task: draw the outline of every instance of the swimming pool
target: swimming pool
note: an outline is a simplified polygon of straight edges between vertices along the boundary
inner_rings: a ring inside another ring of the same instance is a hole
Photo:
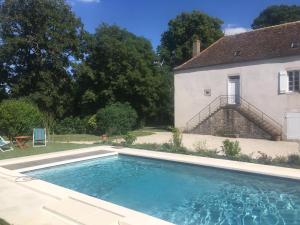
[[[300,182],[251,174],[240,173],[224,170],[165,161],[122,155],[85,161],[28,172],[25,174],[86,194],[120,205],[181,225],[300,225]]]

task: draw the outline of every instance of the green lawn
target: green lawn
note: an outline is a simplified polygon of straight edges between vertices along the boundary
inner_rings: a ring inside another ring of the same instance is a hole
[[[14,150],[6,152],[0,152],[0,160],[5,159],[19,157],[33,155],[48,153],[60,151],[70,150],[73,149],[77,149],[87,147],[97,146],[95,145],[80,144],[62,143],[51,143],[46,146],[48,147],[37,147],[35,148],[31,147],[24,149],[20,149],[16,147],[14,147]]]
[[[96,145],[79,144],[67,143],[59,143],[61,142],[84,141],[98,142],[101,140],[99,136],[95,135],[83,134],[71,134],[69,135],[51,135],[48,138],[49,142],[46,147],[39,147],[35,148],[31,147],[24,149],[23,150],[16,147],[15,146],[13,151],[4,152],[0,152],[0,160],[18,157],[33,155],[53,152],[60,151],[75,149],[94,146]],[[145,136],[153,134],[155,132],[162,131],[166,131],[166,130],[154,128],[148,128],[141,129],[130,132],[136,136]],[[120,135],[118,136],[114,136],[110,137],[111,140],[123,137]],[[29,141],[28,145],[31,146],[31,144]]]
[[[100,135],[80,134],[70,134],[68,135],[50,135],[49,140],[52,142],[62,142],[81,141],[92,141],[96,142],[101,140]],[[145,128],[144,129],[140,129],[129,132],[131,133],[138,137],[139,136],[145,136],[154,134],[154,132],[161,131],[163,131],[159,129]],[[122,135],[114,135],[116,136],[111,136],[110,139],[122,138]]]
[[[52,142],[62,142],[79,141],[93,141],[95,142],[100,140],[100,137],[95,135],[85,134],[68,134],[66,135],[49,135],[51,136],[47,138]]]
[[[9,223],[8,223],[2,219],[0,217],[0,225],[9,225]]]

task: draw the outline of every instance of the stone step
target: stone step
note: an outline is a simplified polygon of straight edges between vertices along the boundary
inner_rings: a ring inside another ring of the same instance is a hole
[[[259,126],[260,126],[272,133],[275,132],[275,134],[280,134],[281,132],[269,122],[265,120],[261,120],[263,119],[257,113],[243,109],[242,107],[241,109],[242,113],[243,113],[247,116],[254,122]]]
[[[79,201],[70,198],[66,198],[61,201],[45,205],[43,209],[64,219],[76,224],[85,225],[117,225],[119,221],[122,217],[111,212],[109,212],[95,206]]]

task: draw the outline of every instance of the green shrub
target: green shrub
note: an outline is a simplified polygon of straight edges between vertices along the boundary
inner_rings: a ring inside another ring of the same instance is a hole
[[[86,118],[87,128],[87,132],[91,134],[95,134],[97,129],[97,125],[96,114],[95,114],[91,116]]]
[[[231,140],[227,139],[223,141],[223,144],[222,149],[226,157],[230,158],[234,158],[238,156],[240,154],[241,150],[240,145],[239,147],[239,142],[237,141],[233,142],[235,141],[229,141]]]
[[[195,144],[194,147],[196,151],[195,155],[200,156],[207,157],[218,158],[222,157],[219,155],[219,151],[216,149],[208,149],[207,145],[206,140],[202,140],[204,141],[200,141]]]
[[[160,151],[161,145],[162,144],[150,143],[144,143],[140,144],[135,144],[129,147],[140,149],[142,149],[156,151]]]
[[[86,124],[84,120],[79,118],[80,117],[67,117],[62,120],[58,122],[55,126],[55,133],[60,134],[85,134],[86,132]]]
[[[288,155],[287,159],[287,163],[289,164],[296,165],[300,165],[300,155],[298,154],[290,154],[292,155]]]
[[[180,148],[182,145],[182,136],[181,131],[177,128],[173,128],[172,131],[172,143],[175,148]]]
[[[198,151],[206,151],[208,149],[207,146],[206,140],[202,140],[204,141],[200,141],[195,144],[194,145],[195,150]]]
[[[9,225],[9,223],[8,223],[2,219],[0,217],[0,225]]]
[[[199,156],[207,157],[218,158],[220,157],[218,153],[220,153],[216,150],[201,149],[197,149],[196,155]]]
[[[176,148],[172,145],[174,144],[168,143],[159,144],[153,143],[142,143],[144,144],[139,144],[131,145],[130,147],[134,148],[150,150],[155,151],[167,152],[176,153],[185,154],[189,154],[188,150],[184,147],[182,146],[178,148]]]
[[[98,130],[101,134],[116,135],[125,134],[131,130],[136,126],[137,122],[137,114],[135,110],[127,103],[124,104],[120,103],[117,103],[106,106],[106,107],[99,110],[96,115],[97,124],[97,128]]]
[[[264,164],[277,165],[291,167],[296,168],[300,168],[300,155],[294,154],[287,157],[282,156],[278,156],[273,159],[266,154],[262,152],[258,152],[259,154],[258,158],[253,158],[253,153],[249,155],[239,153],[232,157],[226,156],[228,158],[234,160],[238,161],[255,163]],[[222,155],[219,155],[217,150],[209,150],[207,149],[203,151],[201,147],[197,152],[190,151],[183,147],[175,148],[172,143],[156,144],[148,143],[143,144],[139,144],[131,145],[129,147],[133,148],[144,149],[156,151],[185,154],[186,155],[193,155],[206,157],[219,158],[223,159],[226,157]],[[231,145],[237,145],[234,141]],[[230,144],[225,144],[226,147]],[[289,157],[289,162],[287,161]]]
[[[188,152],[187,148],[186,148],[182,146],[179,147],[170,149],[172,150],[171,151],[171,152],[176,153],[184,154],[188,154]]]
[[[284,156],[276,156],[276,157],[272,159],[272,164],[279,165],[286,164],[287,162],[287,158]]]
[[[125,144],[127,145],[131,145],[135,142],[137,138],[134,134],[128,133],[127,134],[123,136],[124,140],[125,140]]]
[[[187,149],[181,145],[180,146],[176,146],[172,143],[164,143],[160,145],[158,150],[161,151],[165,152],[178,153],[187,154]]]
[[[244,154],[240,154],[237,156],[237,160],[239,161],[246,162],[252,162],[253,160],[252,156],[250,155]]]
[[[43,127],[43,116],[37,107],[32,103],[26,100],[6,100],[0,103],[0,133],[6,136],[10,139],[16,136],[25,135],[32,135],[33,128],[38,127]]]
[[[258,151],[259,155],[256,159],[256,162],[263,164],[267,164],[268,165],[272,164],[272,157],[267,155],[268,154],[266,154],[262,152]]]

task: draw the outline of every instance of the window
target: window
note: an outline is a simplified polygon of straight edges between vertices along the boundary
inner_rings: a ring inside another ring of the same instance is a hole
[[[291,48],[295,49],[293,48],[299,48],[300,47],[300,43],[298,42],[292,42],[291,44]]]
[[[289,71],[288,74],[288,81],[289,91],[291,91],[295,92],[295,91],[299,92],[300,90],[300,71]]]

